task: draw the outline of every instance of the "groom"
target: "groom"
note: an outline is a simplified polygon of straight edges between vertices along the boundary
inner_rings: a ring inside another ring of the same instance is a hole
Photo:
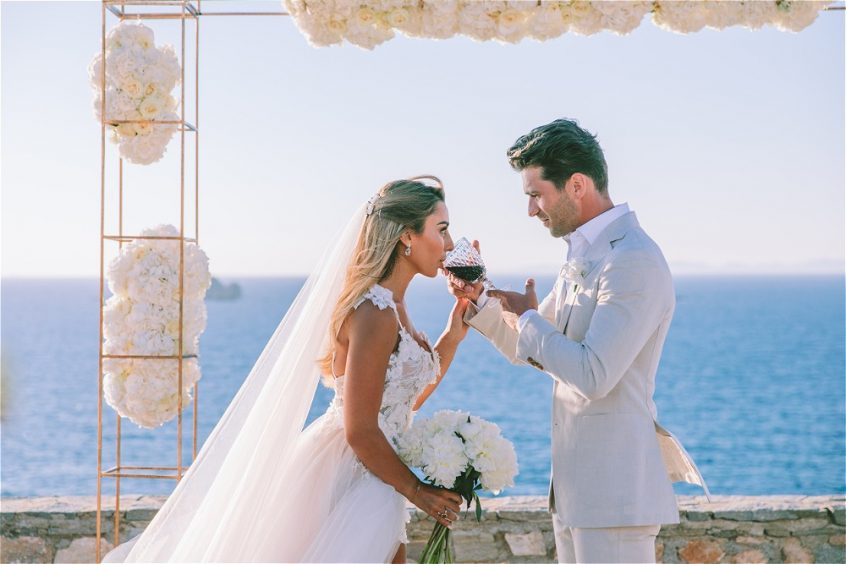
[[[626,204],[614,205],[608,193],[607,164],[596,138],[573,121],[560,119],[522,135],[507,152],[511,166],[520,173],[530,216],[539,219],[552,236],[567,241],[567,260],[550,294],[539,305],[532,279],[527,281],[525,293],[482,290],[481,284],[470,285],[450,276],[451,292],[474,302],[464,320],[483,334],[513,363],[526,363],[553,378],[552,439],[552,477],[549,496],[558,556],[560,562],[655,562],[655,540],[661,525],[680,522],[671,481],[687,481],[705,486],[692,460],[673,436],[657,424],[653,397],[656,371],[676,302],[670,271],[657,244],[647,236]]]

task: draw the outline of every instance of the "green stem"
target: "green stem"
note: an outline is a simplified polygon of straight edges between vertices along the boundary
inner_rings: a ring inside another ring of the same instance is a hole
[[[452,562],[451,555],[449,552],[449,529],[441,524],[437,522],[420,558],[420,562],[426,564],[440,564],[444,562]]]

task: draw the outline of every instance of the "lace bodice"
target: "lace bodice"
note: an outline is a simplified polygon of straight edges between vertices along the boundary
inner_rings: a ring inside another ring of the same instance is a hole
[[[400,346],[390,356],[384,384],[381,406],[378,418],[379,427],[391,443],[395,446],[397,437],[410,426],[413,416],[412,408],[417,398],[426,386],[436,381],[440,370],[438,354],[424,335],[427,344],[432,351],[431,353],[419,344],[400,322],[399,327]],[[391,291],[377,284],[372,287],[355,305],[356,308],[367,299],[381,310],[391,308],[399,319]],[[341,414],[343,409],[344,376],[339,376],[334,380],[335,388],[335,396],[329,408],[330,412]]]

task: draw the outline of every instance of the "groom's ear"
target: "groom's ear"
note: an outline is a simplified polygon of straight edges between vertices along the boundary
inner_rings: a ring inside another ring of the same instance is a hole
[[[570,182],[573,192],[573,197],[576,199],[581,199],[587,195],[591,188],[595,188],[593,180],[588,176],[582,173],[574,173],[571,177]]]

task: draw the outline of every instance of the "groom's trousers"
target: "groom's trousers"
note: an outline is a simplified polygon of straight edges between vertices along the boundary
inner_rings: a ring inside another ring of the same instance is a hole
[[[656,563],[655,542],[661,525],[606,528],[575,528],[564,525],[560,520],[557,514],[553,512],[552,517],[553,521],[558,562],[563,563]]]

